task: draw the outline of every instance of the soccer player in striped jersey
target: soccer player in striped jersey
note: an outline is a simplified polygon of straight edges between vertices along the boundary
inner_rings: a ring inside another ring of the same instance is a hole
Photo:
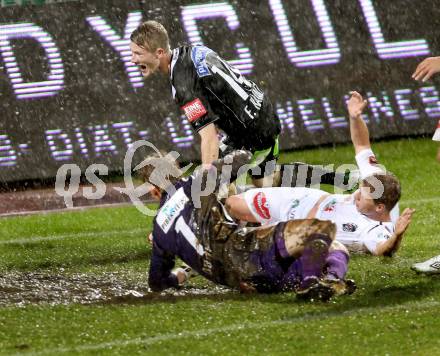
[[[211,49],[205,46],[182,46],[171,50],[167,31],[159,22],[148,21],[141,24],[131,35],[132,62],[138,65],[145,79],[157,71],[169,76],[173,99],[184,113],[192,127],[201,136],[201,160],[203,164],[208,165],[217,159],[221,153],[225,154],[235,149],[244,149],[253,153],[252,168],[251,175],[256,186],[280,186],[282,167],[277,168],[275,163],[279,155],[278,137],[280,133],[280,122],[268,97],[255,83],[247,79],[236,69]],[[338,173],[302,163],[293,163],[296,171],[307,172],[306,184],[310,184],[311,177],[320,177],[320,183],[333,184],[337,182],[344,184],[348,178],[345,173]]]

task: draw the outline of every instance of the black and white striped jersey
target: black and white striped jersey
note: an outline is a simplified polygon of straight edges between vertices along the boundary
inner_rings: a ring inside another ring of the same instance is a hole
[[[267,96],[258,87],[255,83],[243,77],[238,70],[231,66],[214,51],[204,46],[185,46],[173,49],[170,74],[173,98],[186,115],[194,130],[198,131],[212,122],[228,136],[228,144],[237,149],[244,148],[253,151],[271,147],[280,131],[280,123]]]

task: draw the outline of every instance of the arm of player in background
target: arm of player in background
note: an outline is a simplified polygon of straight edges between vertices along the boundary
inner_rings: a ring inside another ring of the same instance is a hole
[[[420,63],[417,67],[415,71],[412,75],[412,78],[416,80],[420,80],[424,82],[428,80],[435,74],[440,72],[440,57],[429,57],[431,58],[427,58]]]
[[[400,246],[403,236],[409,225],[411,221],[412,216],[416,209],[406,208],[397,221],[395,231],[393,235],[387,240],[379,244],[376,248],[374,255],[379,256],[386,256],[390,257],[397,251]]]
[[[219,140],[216,127],[213,123],[211,123],[199,130],[199,134],[201,138],[201,156],[202,164],[207,165],[211,164],[214,161],[218,159],[219,155]]]
[[[366,149],[370,149],[371,147],[368,128],[365,122],[362,118],[362,113],[368,103],[363,98],[357,91],[353,91],[349,100],[347,104],[347,108],[349,113],[350,129],[351,139],[355,149],[355,153],[357,154]]]

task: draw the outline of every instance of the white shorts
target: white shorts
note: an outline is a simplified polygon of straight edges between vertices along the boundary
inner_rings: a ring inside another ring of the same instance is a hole
[[[262,224],[274,224],[282,221],[286,221],[298,219],[305,219],[310,211],[322,196],[329,194],[324,191],[316,189],[305,188],[275,187],[273,188],[261,188],[249,190],[242,194],[250,211],[257,220]]]

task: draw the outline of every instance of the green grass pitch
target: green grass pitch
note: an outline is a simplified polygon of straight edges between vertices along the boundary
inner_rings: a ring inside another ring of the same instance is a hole
[[[435,160],[437,145],[430,140],[418,138],[375,143],[374,149],[380,161],[401,179],[403,190],[401,209],[412,206],[418,210],[397,254],[393,259],[352,255],[348,277],[356,280],[359,289],[351,296],[338,298],[328,303],[299,303],[291,293],[272,295],[244,295],[216,287],[199,277],[192,280],[186,292],[149,297],[124,296],[97,303],[83,304],[72,302],[61,304],[55,302],[64,298],[62,285],[50,303],[38,300],[38,295],[34,295],[35,302],[22,304],[12,303],[0,305],[0,354],[60,355],[133,354],[223,354],[246,355],[269,354],[405,355],[409,354],[428,355],[440,354],[440,338],[437,333],[440,322],[440,276],[417,275],[409,269],[412,264],[440,253],[440,165]],[[145,239],[153,220],[142,215],[133,207],[115,207],[65,213],[56,213],[0,219],[0,300],[13,293],[20,295],[20,288],[26,288],[26,278],[44,275],[49,280],[61,277],[70,281],[67,287],[78,291],[91,280],[109,289],[122,284],[122,290],[145,290],[150,251]],[[354,163],[352,147],[348,145],[299,151],[282,155],[282,161],[298,160],[316,164]],[[40,290],[45,286],[33,285],[34,290]],[[89,291],[96,287],[92,284]]]

